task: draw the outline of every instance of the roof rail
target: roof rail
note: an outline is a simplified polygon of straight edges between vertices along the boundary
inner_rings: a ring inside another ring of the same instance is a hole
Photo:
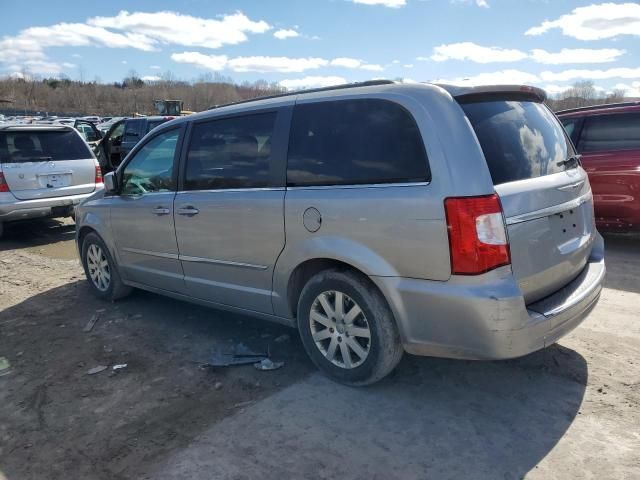
[[[604,104],[599,104],[562,110],[555,112],[557,114],[572,113],[576,112],[592,110],[604,108],[616,108],[623,107],[640,105],[640,100],[634,101],[614,103]]]
[[[242,104],[251,102],[261,100],[285,97],[302,94],[338,90],[362,87],[393,84],[397,82],[390,80],[368,80],[370,81],[357,82],[332,86],[310,89],[294,91],[284,93],[253,98],[230,103],[212,106],[208,110],[229,106]]]

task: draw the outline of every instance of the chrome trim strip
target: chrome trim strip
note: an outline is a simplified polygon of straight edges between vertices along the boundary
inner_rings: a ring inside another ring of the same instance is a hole
[[[179,259],[182,261],[198,263],[205,263],[223,265],[244,268],[259,270],[266,270],[269,266],[251,264],[239,262],[227,261],[207,258],[190,256],[183,255],[179,255]]]
[[[122,250],[130,253],[134,253],[144,255],[170,259],[177,260],[179,259],[179,255],[175,254],[156,252],[138,249],[132,248],[123,248]]]
[[[556,188],[558,189],[556,190],[565,191],[572,190],[582,186],[585,182],[585,180],[581,180],[581,181],[571,184]]]
[[[538,210],[519,215],[511,216],[506,219],[506,224],[511,225],[537,219],[560,213],[578,207],[591,200],[592,196],[591,190],[582,196],[564,203]]]
[[[425,181],[423,182],[390,183],[372,184],[360,184],[338,185],[321,185],[299,186],[287,187],[287,190],[306,190],[347,189],[370,188],[382,188],[403,187],[426,186],[431,183]]]
[[[177,192],[177,195],[182,195],[198,193],[206,193],[229,192],[243,192],[266,191],[284,191],[285,187],[253,187],[251,188],[241,188],[219,189],[197,190],[181,190]]]

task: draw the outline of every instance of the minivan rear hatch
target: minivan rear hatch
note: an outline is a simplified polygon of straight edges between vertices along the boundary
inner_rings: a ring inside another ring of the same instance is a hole
[[[587,175],[580,166],[573,147],[559,121],[542,102],[544,97],[523,92],[492,92],[485,94],[480,93],[457,97],[476,134],[483,151],[495,188],[503,207],[509,239],[513,272],[527,303],[532,303],[560,289],[580,274],[589,258],[595,234],[592,195]]]
[[[95,190],[96,167],[95,158],[87,145],[76,131],[69,127],[43,127],[6,127],[0,130],[0,168],[11,192],[17,199],[26,200],[90,193]]]

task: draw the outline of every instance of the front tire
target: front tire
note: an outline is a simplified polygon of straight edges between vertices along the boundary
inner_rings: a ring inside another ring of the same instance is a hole
[[[84,268],[85,274],[93,292],[97,297],[105,300],[114,301],[127,295],[131,292],[131,288],[123,284],[119,275],[116,264],[112,258],[108,249],[101,238],[95,233],[88,233],[84,239],[82,245],[82,263]]]
[[[325,374],[338,382],[354,386],[368,385],[379,381],[393,370],[401,359],[403,352],[400,336],[392,313],[383,296],[367,278],[354,272],[333,270],[321,272],[311,278],[304,288],[299,299],[297,317],[298,327],[304,347],[314,364]]]

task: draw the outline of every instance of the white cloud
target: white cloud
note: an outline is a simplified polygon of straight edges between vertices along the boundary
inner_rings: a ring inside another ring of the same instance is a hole
[[[625,96],[630,97],[640,97],[640,81],[634,81],[629,84],[620,83],[616,84],[613,88],[619,90],[625,90]]]
[[[348,82],[345,78],[338,76],[307,76],[307,77],[296,79],[288,79],[280,81],[279,83],[283,88],[294,90],[304,88],[310,88],[325,87],[343,84]]]
[[[381,65],[375,64],[370,64],[366,63],[359,59],[344,57],[340,57],[334,59],[329,62],[331,66],[354,69],[359,69],[371,71],[383,71],[384,69]]]
[[[121,11],[118,15],[111,17],[96,17],[88,19],[85,23],[60,23],[43,27],[32,27],[24,29],[14,36],[5,36],[0,39],[0,63],[17,64],[22,67],[43,70],[56,71],[44,52],[49,48],[69,46],[79,47],[132,48],[145,51],[158,50],[161,45],[168,44],[214,48],[218,48],[224,45],[233,45],[246,41],[248,34],[264,33],[272,27],[264,21],[253,21],[240,12],[214,19],[200,18],[168,11],[148,13]]]
[[[406,68],[414,68],[414,64],[404,64],[403,67]]]
[[[451,0],[451,3],[459,3],[470,4],[472,3],[479,7],[485,8],[489,8],[489,4],[488,4],[487,0]]]
[[[328,61],[324,59],[311,57],[306,58],[273,57],[265,56],[253,56],[249,57],[239,57],[233,58],[228,61],[228,66],[233,70],[237,72],[285,72],[289,73],[296,72],[302,72],[306,70],[319,68],[328,65]]]
[[[181,63],[191,64],[201,68],[217,71],[223,70],[227,66],[228,57],[225,55],[207,55],[197,52],[183,52],[181,53],[174,53],[171,55],[171,59],[176,62]]]
[[[391,8],[398,8],[402,7],[406,5],[406,0],[352,0],[353,3],[369,5],[379,5]]]
[[[640,67],[634,68],[619,67],[605,70],[575,69],[571,69],[558,72],[544,71],[539,75],[544,81],[555,82],[563,82],[579,80],[599,80],[616,78],[629,79],[635,79],[640,78]]]
[[[480,7],[487,8],[489,8],[489,6],[486,0],[475,0],[476,5]]]
[[[603,3],[576,8],[570,13],[561,16],[555,20],[546,20],[541,24],[526,31],[525,34],[534,36],[543,34],[553,29],[560,29],[564,35],[581,40],[596,40],[616,37],[622,35],[631,35],[640,36],[640,3]]]
[[[522,60],[528,57],[527,53],[514,49],[506,49],[498,47],[487,47],[476,44],[472,42],[459,42],[461,43],[445,44],[434,47],[432,56],[430,58],[435,61],[440,62],[448,60],[467,60],[479,63],[512,62]],[[424,60],[426,57],[418,57],[418,60]]]
[[[140,79],[146,82],[156,82],[161,80],[161,77],[157,76],[144,76]]]
[[[81,58],[83,57],[79,54],[75,53],[71,55],[73,58]]]
[[[616,60],[621,56],[626,53],[625,50],[607,48],[602,49],[563,49],[558,52],[550,52],[540,49],[535,49],[531,51],[531,58],[538,63],[559,65],[564,64],[579,63],[583,64],[592,63],[603,63],[612,62]]]
[[[171,59],[180,63],[192,64],[198,67],[216,71],[228,69],[238,72],[272,72],[297,73],[329,66],[376,71],[383,71],[383,66],[365,63],[361,60],[343,57],[330,60],[314,57],[298,58],[261,56],[239,57],[230,58],[224,55],[208,55],[197,52],[172,53]]]
[[[148,68],[155,70],[160,70],[161,68],[161,66],[157,65],[152,65]]]
[[[570,85],[563,85],[547,84],[549,85],[544,85],[542,88],[550,95],[557,95],[563,93],[568,90],[572,88],[572,86]]]
[[[434,83],[444,83],[468,85],[480,85],[503,84],[536,84],[540,82],[540,79],[537,75],[530,73],[512,69],[508,69],[499,71],[484,73],[469,77],[463,78],[462,77],[451,79],[442,79],[434,80]]]
[[[299,34],[296,30],[292,29],[281,29],[274,32],[274,37],[278,38],[276,39],[284,40],[284,39],[297,37],[300,35]]]
[[[121,11],[118,15],[111,17],[95,17],[88,20],[88,24],[100,27],[130,32],[149,39],[154,43],[160,43],[211,48],[219,48],[225,45],[233,45],[246,41],[248,33],[256,34],[268,31],[271,27],[266,21],[253,21],[241,12],[223,16],[218,19],[210,19],[191,16],[169,11],[164,11],[152,13]]]
[[[126,60],[122,60],[121,62],[124,66],[125,65],[128,63]]]

